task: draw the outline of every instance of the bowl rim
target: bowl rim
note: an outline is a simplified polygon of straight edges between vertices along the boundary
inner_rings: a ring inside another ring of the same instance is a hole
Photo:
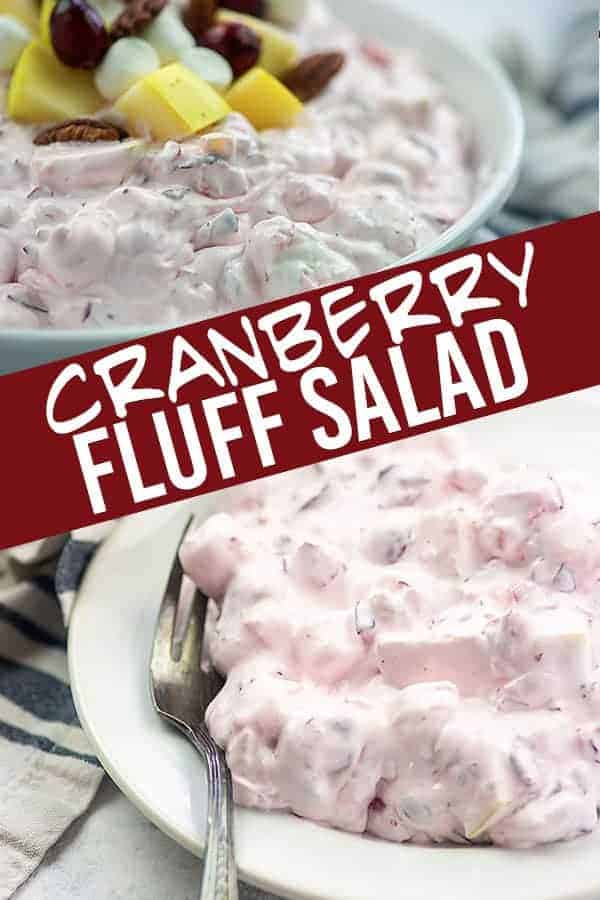
[[[473,233],[504,205],[516,185],[525,147],[525,121],[520,99],[516,89],[509,76],[496,59],[487,50],[476,47],[441,23],[424,14],[401,8],[389,0],[371,0],[372,4],[380,6],[414,24],[416,28],[438,38],[466,58],[471,66],[487,74],[496,97],[496,106],[503,109],[504,116],[512,134],[507,141],[503,156],[495,162],[487,180],[466,213],[436,238],[433,242],[398,260],[397,265],[406,265],[454,250],[461,246],[464,235]],[[67,329],[41,328],[0,330],[0,341],[19,343],[25,340],[38,344],[62,345],[76,353],[78,346],[101,347],[137,339],[152,334],[191,324],[187,321],[179,323],[148,323],[100,329],[82,328]]]

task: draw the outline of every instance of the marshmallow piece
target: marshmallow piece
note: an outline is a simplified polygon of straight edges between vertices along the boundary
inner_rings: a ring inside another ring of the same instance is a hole
[[[123,94],[138,81],[159,68],[160,62],[157,52],[147,41],[133,37],[126,37],[118,40],[113,44],[95,73],[95,86],[105,99],[113,101]]]
[[[292,26],[296,25],[303,19],[306,14],[308,4],[307,0],[269,0],[268,9],[268,14],[269,18],[278,23],[286,26]]]
[[[141,37],[153,46],[158,54],[162,66],[179,60],[184,52],[194,47],[196,42],[192,34],[184,25],[181,19],[172,6],[168,6],[141,32]]]
[[[225,594],[230,583],[247,557],[248,545],[246,536],[236,521],[227,513],[218,513],[209,518],[196,530],[186,537],[180,549],[180,559],[185,572],[205,595],[219,601]]]
[[[180,62],[198,76],[210,84],[215,90],[222,91],[226,90],[233,81],[233,71],[227,59],[220,54],[208,48],[198,46],[186,50],[180,57]]]
[[[32,39],[32,34],[28,27],[16,18],[9,15],[0,15],[0,71],[10,71],[16,64],[23,50]]]

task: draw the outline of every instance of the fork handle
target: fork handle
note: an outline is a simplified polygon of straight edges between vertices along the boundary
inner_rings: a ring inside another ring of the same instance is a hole
[[[234,855],[233,826],[233,793],[231,775],[222,749],[206,736],[202,728],[192,731],[192,741],[207,761],[208,807],[205,857],[200,900],[238,900],[237,872]]]

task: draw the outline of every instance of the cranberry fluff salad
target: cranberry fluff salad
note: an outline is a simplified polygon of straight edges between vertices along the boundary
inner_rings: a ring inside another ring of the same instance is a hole
[[[0,0],[0,328],[92,328],[153,323],[168,327],[384,269],[429,242],[465,213],[472,201],[478,174],[471,128],[410,47],[393,52],[347,29],[315,0],[124,0]]]
[[[600,790],[600,498],[575,477],[479,460],[455,433],[446,431],[366,452],[226,492],[222,507],[185,540],[181,552],[183,568],[210,601],[206,648],[214,664],[228,679],[208,711],[207,722],[214,739],[227,750],[237,802],[251,807],[285,810],[349,832],[367,832],[393,841],[487,843],[522,848],[575,837],[596,828]]]

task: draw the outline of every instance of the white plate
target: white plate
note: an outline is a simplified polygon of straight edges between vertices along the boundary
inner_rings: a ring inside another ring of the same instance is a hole
[[[191,746],[152,712],[148,686],[148,662],[158,607],[182,522],[189,513],[188,504],[139,515],[122,523],[95,557],[82,587],[70,627],[69,656],[72,685],[81,721],[108,773],[140,810],[167,834],[192,851],[201,854],[205,792],[202,765]],[[600,831],[574,842],[531,851],[509,851],[493,848],[425,848],[394,844],[326,829],[292,816],[237,809],[235,822],[238,863],[244,879],[283,896],[319,900],[381,900],[398,897],[414,900],[594,900],[600,898]],[[598,478],[597,461],[600,457],[600,391],[590,391],[485,419],[467,426],[478,443],[510,459],[517,450],[521,459],[563,468],[575,466]],[[208,509],[209,498],[195,504]]]
[[[457,37],[401,8],[396,0],[327,0],[337,15],[363,34],[381,39],[392,45],[413,47],[421,52],[429,67],[442,81],[455,104],[462,109],[474,127],[482,156],[489,174],[468,212],[431,244],[407,258],[403,262],[443,253],[466,244],[478,227],[488,220],[505,202],[514,187],[522,154],[524,129],[519,100],[506,75],[493,60],[467,40]],[[95,329],[0,330],[0,375],[138,337],[143,333],[163,329],[164,325],[157,329],[125,326],[103,330]]]

